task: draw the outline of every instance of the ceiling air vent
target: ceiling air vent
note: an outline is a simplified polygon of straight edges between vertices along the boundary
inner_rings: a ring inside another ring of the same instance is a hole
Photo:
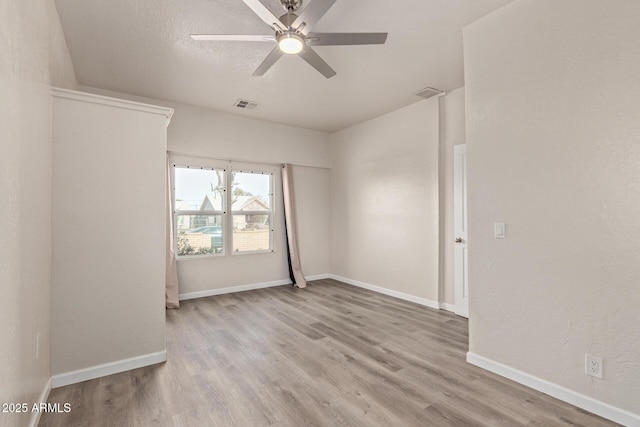
[[[431,87],[426,87],[428,88],[423,89],[416,93],[417,96],[427,99],[434,96],[444,94],[444,91],[439,90]]]
[[[234,104],[235,107],[249,110],[257,108],[259,104],[258,102],[247,100],[242,99],[238,99]]]

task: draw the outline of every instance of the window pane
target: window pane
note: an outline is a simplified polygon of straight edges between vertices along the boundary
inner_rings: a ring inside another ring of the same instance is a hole
[[[175,170],[175,210],[223,210],[224,190],[224,171],[220,170],[212,170],[176,167]]]
[[[270,215],[255,215],[233,214],[233,221],[234,226],[233,235],[233,248],[234,252],[265,251],[270,250]]]
[[[232,198],[232,211],[269,211],[271,208],[271,174],[267,174],[233,171]]]
[[[223,253],[223,238],[222,215],[177,215],[177,252],[178,256],[212,254]]]

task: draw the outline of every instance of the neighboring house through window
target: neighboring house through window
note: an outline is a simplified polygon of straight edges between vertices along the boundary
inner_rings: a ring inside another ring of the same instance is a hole
[[[231,171],[233,179],[231,197],[232,201],[231,205],[233,221],[233,252],[269,251],[272,247],[272,215],[271,210],[273,195],[273,175],[260,172],[248,171]]]

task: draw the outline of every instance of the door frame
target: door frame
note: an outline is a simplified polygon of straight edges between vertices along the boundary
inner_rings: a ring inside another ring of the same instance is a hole
[[[467,201],[466,144],[454,145],[454,232],[455,240],[454,255],[455,309],[455,313],[463,317],[469,318],[469,297],[468,292],[469,288],[468,277],[468,232]]]

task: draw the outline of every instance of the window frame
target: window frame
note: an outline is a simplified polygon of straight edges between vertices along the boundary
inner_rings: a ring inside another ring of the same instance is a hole
[[[227,173],[225,167],[221,165],[201,165],[202,162],[172,162],[171,175],[171,186],[173,231],[174,239],[173,243],[176,259],[200,259],[210,257],[225,257],[227,249],[226,216],[227,198],[226,194],[227,190]],[[176,168],[201,170],[222,171],[224,194],[222,198],[222,210],[184,210],[176,208],[176,180]],[[195,254],[191,255],[178,255],[178,217],[182,215],[207,216],[221,216],[222,238],[222,249],[220,253]]]
[[[271,165],[235,162],[178,155],[170,155],[170,178],[171,190],[170,195],[172,203],[173,247],[178,261],[211,258],[225,258],[229,256],[237,256],[276,253],[276,248],[275,232],[277,228],[276,189],[276,179],[279,166]],[[221,211],[213,210],[184,210],[176,209],[176,178],[175,174],[176,168],[211,170],[219,170],[223,172],[224,192]],[[189,255],[178,255],[178,215],[220,215],[222,228],[222,251],[218,253],[197,254]],[[269,201],[270,211],[233,211],[230,196],[232,192],[234,172],[270,175]],[[234,251],[233,235],[234,231],[233,224],[234,214],[243,215],[269,215],[269,248],[265,250],[249,251]]]
[[[229,244],[229,252],[232,256],[271,253],[275,252],[275,241],[274,237],[275,225],[275,174],[272,167],[264,165],[245,165],[241,167],[230,165],[228,171],[226,184],[227,186],[226,196],[232,195],[234,172],[260,174],[270,176],[269,189],[269,211],[234,211],[230,202],[229,205],[228,223]],[[234,227],[233,223],[234,215],[269,215],[269,249],[252,251],[234,251],[233,246],[234,246],[233,237]]]

